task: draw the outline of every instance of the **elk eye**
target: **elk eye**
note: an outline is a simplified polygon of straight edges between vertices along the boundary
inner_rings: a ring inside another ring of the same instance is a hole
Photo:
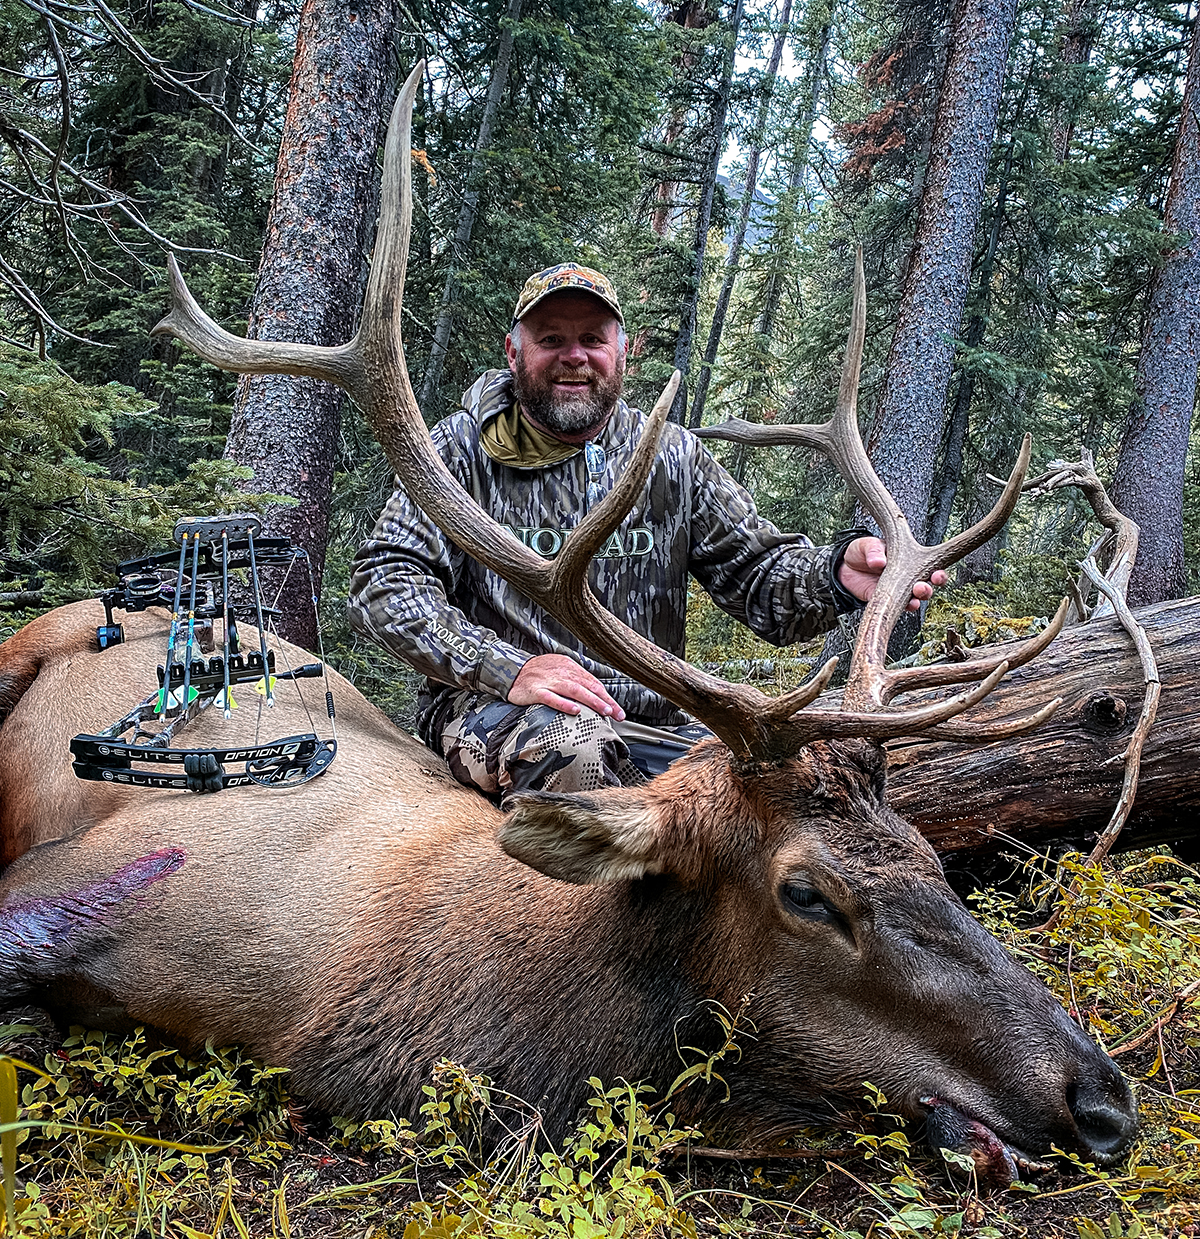
[[[786,909],[795,915],[817,920],[835,920],[835,913],[815,888],[807,884],[785,883],[780,888],[781,899]]]

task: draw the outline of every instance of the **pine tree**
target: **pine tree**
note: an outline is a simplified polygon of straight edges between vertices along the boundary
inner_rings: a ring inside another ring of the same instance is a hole
[[[734,62],[745,0],[735,0],[725,37],[727,41],[719,77],[714,86],[702,141],[703,159],[698,161],[699,175],[689,270],[685,281],[674,353],[674,365],[687,379],[690,375],[692,351],[696,330],[709,232],[713,218],[713,206],[720,160],[725,144],[727,117],[733,81]],[[687,399],[686,388],[682,384],[671,411],[671,420],[682,422]]]
[[[951,39],[921,196],[918,220],[888,360],[886,386],[870,442],[873,464],[908,517],[917,539],[925,540],[929,526],[929,503],[935,461],[942,433],[946,392],[967,289],[984,184],[1016,13],[1015,0],[959,0],[953,21]]]
[[[571,258],[605,270],[613,253],[622,260],[610,272],[628,309],[636,299],[636,267],[646,243],[634,237],[637,205],[645,190],[638,142],[659,116],[659,88],[668,69],[658,29],[634,0],[525,0],[512,30],[512,54],[486,152],[477,150],[486,92],[477,83],[488,82],[504,5],[463,9],[453,38],[454,56],[432,67],[434,90],[422,118],[426,171],[414,221],[414,253],[428,245],[430,265],[411,265],[405,300],[412,327],[406,341],[412,373],[430,375],[429,359],[438,348],[435,335],[452,267],[452,322],[436,385],[429,388],[422,407],[430,422],[444,415],[484,367],[503,363],[502,344],[520,285],[534,271]],[[454,245],[467,192],[476,194],[469,252]]]
[[[1200,21],[1193,17],[1181,110],[1164,213],[1164,229],[1172,245],[1154,276],[1138,365],[1135,392],[1113,486],[1114,503],[1141,527],[1139,551],[1128,593],[1131,604],[1156,602],[1182,595],[1185,577],[1182,512],[1185,469],[1197,388],[1197,365],[1200,358]]]
[[[509,67],[513,51],[515,24],[519,21],[523,0],[510,0],[501,21],[488,89],[468,175],[468,187],[463,199],[451,247],[451,254],[428,363],[419,398],[422,407],[430,402],[438,386],[452,326],[458,268],[469,260],[471,240],[480,199],[480,181],[483,175],[501,102],[507,86]]]
[[[390,63],[394,10],[392,1],[305,0],[300,13],[296,50],[270,214],[247,333],[253,337],[326,345],[340,344],[351,338],[374,224],[377,189],[376,156],[388,114],[393,76]],[[245,375],[240,378],[225,456],[254,471],[252,486],[257,493],[288,497],[294,503],[270,508],[266,531],[307,551],[318,596],[322,582],[343,396],[338,389],[316,380],[289,376]],[[310,650],[316,646],[316,621],[306,576],[281,593],[274,574],[267,574],[273,593],[280,593],[280,633]]]
[[[232,381],[148,332],[165,310],[164,250],[173,249],[188,263],[193,288],[219,318],[237,323],[251,288],[251,264],[260,244],[290,51],[277,34],[280,13],[268,7],[261,24],[235,6],[222,15],[168,2],[135,9],[86,3],[45,18],[17,0],[0,8],[0,42],[9,58],[0,81],[0,174],[11,189],[10,207],[0,219],[1,307],[4,334],[47,355],[53,371],[87,388],[115,381],[137,393],[137,413],[122,410],[99,429],[86,430],[72,449],[87,468],[136,494],[155,488],[209,511],[214,487],[198,483],[208,474],[231,506],[243,506],[231,484],[243,472],[219,459],[227,428]],[[172,523],[119,503],[106,514],[105,536],[95,544],[110,568],[121,554],[157,549],[146,542]],[[63,581],[78,580],[66,557],[40,558],[34,567]],[[79,516],[63,510],[62,545],[77,545]]]
[[[760,90],[761,94],[757,115],[751,135],[751,145],[741,192],[741,202],[735,231],[726,256],[724,276],[714,310],[689,416],[689,426],[694,428],[702,425],[707,394],[738,272],[750,218],[757,199],[759,166],[764,154],[763,147],[780,64],[790,25],[792,5],[790,0],[784,0],[771,53]]]

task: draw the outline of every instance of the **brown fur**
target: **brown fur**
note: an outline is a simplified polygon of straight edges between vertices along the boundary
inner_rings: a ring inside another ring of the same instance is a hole
[[[662,1090],[681,1069],[678,1046],[716,1046],[715,1003],[750,1020],[739,1061],[722,1064],[733,1099],[700,1093],[681,1105],[733,1139],[787,1133],[857,1096],[868,1078],[909,1114],[935,1093],[1032,1152],[1050,1145],[1109,1152],[1132,1126],[1130,1095],[1109,1060],[1081,1035],[1047,991],[972,920],[944,882],[936,857],[920,835],[885,806],[880,750],[863,741],[816,744],[783,766],[739,771],[721,744],[704,743],[647,787],[573,796],[522,795],[508,816],[454,783],[435,756],[397,730],[338,676],[339,754],[326,776],[298,790],[235,789],[211,797],[81,783],[69,771],[68,737],[106,723],[152,685],[166,626],[161,616],[129,616],[127,644],[102,654],[86,648],[99,608],[79,603],[38,621],[0,649],[0,683],[25,683],[0,734],[0,785],[6,847],[36,844],[0,882],[0,994],[38,997],[66,1018],[145,1021],[186,1042],[241,1042],[269,1061],[291,1067],[293,1088],[335,1112],[415,1111],[434,1061],[448,1055],[544,1109],[550,1129],[562,1130],[585,1102],[588,1077],[645,1079]],[[255,734],[254,694],[243,689],[233,725],[205,714],[188,736],[192,744],[248,740]],[[260,723],[265,738],[309,730],[292,690],[280,690],[278,707]],[[280,661],[308,657],[281,645]]]

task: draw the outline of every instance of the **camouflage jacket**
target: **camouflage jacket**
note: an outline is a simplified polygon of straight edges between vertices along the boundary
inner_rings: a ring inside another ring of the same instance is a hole
[[[684,656],[688,575],[693,575],[722,609],[776,646],[806,639],[834,625],[837,614],[859,605],[834,581],[833,568],[842,546],[814,547],[803,535],[782,533],[758,515],[751,498],[687,430],[668,423],[645,490],[594,560],[589,580],[598,600],[628,625],[675,655]],[[442,696],[465,688],[504,698],[527,659],[544,652],[568,655],[601,679],[632,720],[662,727],[685,721],[678,708],[594,657],[571,632],[450,543],[398,487],[356,558],[349,596],[350,623],[429,677],[419,726],[423,734]],[[648,420],[621,400],[595,448],[553,465],[523,470],[500,465],[482,449],[481,428],[512,403],[511,375],[506,371],[488,371],[465,393],[461,410],[434,426],[432,438],[447,467],[477,503],[525,544],[548,558],[557,554],[565,538],[622,473]]]

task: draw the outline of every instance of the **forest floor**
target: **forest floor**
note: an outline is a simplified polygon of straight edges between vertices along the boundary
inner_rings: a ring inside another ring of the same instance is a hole
[[[1123,855],[1104,871],[1031,863],[1022,889],[976,896],[976,915],[1053,988],[1079,1021],[1113,1053],[1138,1092],[1142,1127],[1126,1158],[1108,1170],[1055,1159],[1055,1168],[1028,1183],[990,1194],[920,1144],[919,1135],[888,1116],[886,1100],[864,1082],[864,1109],[841,1130],[809,1132],[772,1155],[719,1160],[692,1152],[703,1139],[680,1130],[656,1099],[622,1082],[597,1083],[589,1119],[560,1149],[549,1148],[531,1110],[492,1094],[486,1082],[444,1063],[428,1086],[428,1103],[411,1124],[391,1116],[359,1123],[310,1114],[287,1094],[286,1075],[221,1048],[188,1055],[141,1032],[122,1037],[75,1029],[64,1035],[36,1011],[13,1013],[0,1033],[8,1057],[0,1060],[0,1120],[17,1119],[19,1144],[9,1232],[30,1235],[186,1239],[352,1235],[356,1239],[542,1235],[565,1239],[634,1235],[870,1237],[956,1235],[1004,1239],[1200,1236],[1200,875],[1165,853]],[[487,1113],[502,1114],[513,1135],[490,1160],[477,1157],[472,1132]],[[1066,898],[1064,915],[1051,935],[1031,934],[1035,905]],[[706,1087],[698,1072],[689,1087]]]

